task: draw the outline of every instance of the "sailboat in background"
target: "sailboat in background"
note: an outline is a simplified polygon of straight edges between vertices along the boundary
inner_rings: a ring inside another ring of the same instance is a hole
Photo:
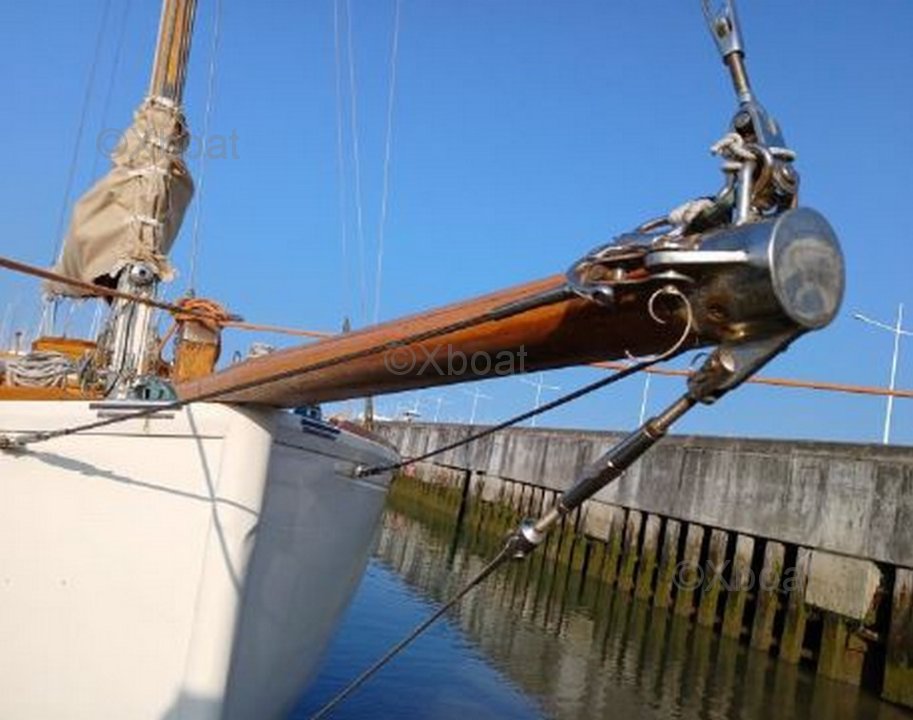
[[[113,168],[77,203],[59,262],[51,271],[0,258],[0,266],[42,277],[53,294],[105,297],[111,309],[97,338],[38,337],[25,354],[9,359],[0,389],[0,637],[1,716],[19,718],[281,718],[299,696],[364,569],[377,528],[391,471],[364,472],[396,463],[396,452],[361,429],[322,421],[315,404],[639,355],[671,356],[686,349],[717,346],[692,383],[692,402],[711,402],[733,388],[804,333],[827,325],[838,311],[843,287],[843,260],[833,231],[819,213],[798,207],[798,179],[779,129],[750,93],[734,14],[717,16],[711,26],[738,93],[739,109],[719,152],[727,162],[727,185],[714,196],[697,199],[578,259],[569,271],[428,312],[217,368],[221,328],[234,319],[216,306],[191,298],[174,304],[161,299],[161,287],[172,274],[168,256],[194,189],[183,157],[188,135],[181,106],[196,0],[163,0],[150,89],[112,158]],[[166,362],[154,318],[163,310],[175,318],[173,358]],[[444,356],[462,359],[460,372],[439,372]]]

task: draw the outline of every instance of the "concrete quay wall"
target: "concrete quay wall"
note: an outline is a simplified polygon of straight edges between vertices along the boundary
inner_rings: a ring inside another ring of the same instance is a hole
[[[587,513],[600,515],[599,505],[620,506],[666,517],[913,569],[913,448],[876,445],[681,436],[669,436],[620,479],[596,495]],[[522,482],[560,492],[568,487],[586,464],[594,460],[621,436],[613,433],[540,429],[510,429],[435,457],[430,462],[439,467],[472,471],[488,496],[498,493],[498,481]],[[384,423],[378,430],[407,458],[464,438],[474,429],[464,425],[409,423]]]
[[[913,448],[810,442],[674,436],[665,439],[626,474],[582,506],[546,544],[545,556],[562,559],[608,586],[703,625],[788,663],[811,662],[820,676],[869,687],[893,702],[913,708]],[[428,489],[430,499],[450,498],[458,518],[471,517],[473,528],[494,528],[501,538],[523,517],[539,517],[584,468],[621,436],[610,433],[514,428],[408,467],[411,482]],[[407,458],[465,439],[477,427],[387,422],[378,429]]]

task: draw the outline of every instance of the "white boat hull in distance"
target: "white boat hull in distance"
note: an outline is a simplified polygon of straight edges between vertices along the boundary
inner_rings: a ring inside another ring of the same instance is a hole
[[[22,452],[0,452],[0,718],[13,720],[82,719],[229,720],[285,717],[306,685],[363,572],[377,534],[390,475],[357,479],[356,467],[396,460],[395,453],[382,445],[325,424],[282,411],[215,404],[193,404],[179,411],[170,411],[32,445]],[[0,403],[0,434],[61,428],[126,410],[120,402],[29,401]]]

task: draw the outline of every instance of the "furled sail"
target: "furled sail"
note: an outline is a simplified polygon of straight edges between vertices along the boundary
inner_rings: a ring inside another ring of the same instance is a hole
[[[112,154],[113,167],[76,203],[61,255],[54,269],[58,273],[84,281],[114,287],[118,273],[127,265],[143,263],[151,267],[158,277],[167,280],[174,274],[166,257],[178,232],[193,192],[193,182],[182,157],[189,140],[185,119],[179,105],[164,97],[154,96],[146,99],[135,113],[133,123],[124,133]],[[45,289],[50,293],[77,296],[85,295],[79,288],[48,282]]]

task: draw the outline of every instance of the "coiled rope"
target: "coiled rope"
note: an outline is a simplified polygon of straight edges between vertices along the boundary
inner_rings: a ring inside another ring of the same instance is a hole
[[[64,386],[68,375],[75,372],[77,368],[71,359],[63,353],[49,351],[31,352],[23,357],[5,363],[5,382],[10,385],[39,388],[58,387]]]

